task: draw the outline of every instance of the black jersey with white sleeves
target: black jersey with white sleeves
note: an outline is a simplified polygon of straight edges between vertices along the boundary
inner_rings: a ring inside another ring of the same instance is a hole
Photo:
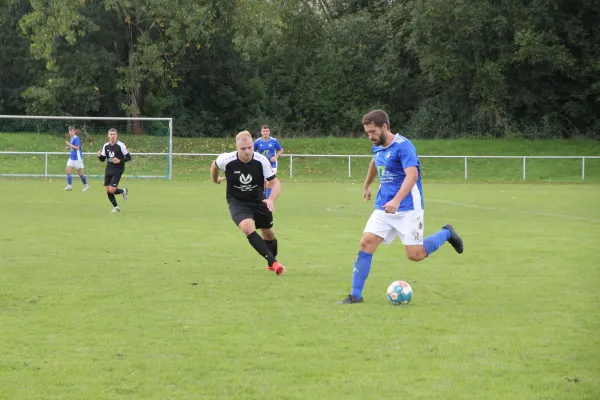
[[[131,161],[131,155],[127,149],[124,143],[117,141],[114,145],[109,142],[104,144],[101,151],[101,155],[99,156],[99,160],[103,162],[107,159],[106,171],[111,172],[123,172],[125,168],[125,162]],[[118,158],[120,162],[117,164],[114,163],[114,158]]]
[[[261,203],[264,198],[264,180],[270,181],[276,178],[269,161],[265,156],[255,152],[252,159],[246,163],[239,160],[237,151],[227,153],[222,153],[216,160],[216,164],[217,168],[224,171],[227,182],[227,199],[233,198],[242,201]]]

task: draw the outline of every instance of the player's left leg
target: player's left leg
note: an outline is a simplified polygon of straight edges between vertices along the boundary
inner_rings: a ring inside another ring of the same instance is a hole
[[[400,237],[405,247],[406,254],[409,259],[413,261],[420,261],[426,258],[442,246],[447,240],[459,254],[463,252],[464,246],[462,240],[451,225],[446,225],[439,231],[423,239],[423,210],[414,210],[405,212],[406,216],[402,222],[400,230]]]
[[[269,250],[275,258],[277,258],[278,252],[278,242],[276,238],[274,228],[267,228],[269,229],[262,228],[261,231],[262,236]],[[276,272],[278,275],[282,273],[287,272],[286,268],[278,262],[272,265],[267,265],[267,270],[272,272]],[[281,267],[281,272],[277,273],[278,268]]]
[[[83,173],[83,166],[80,166],[82,167],[77,169],[77,173],[81,180],[84,186],[83,189],[83,191],[85,191],[89,190],[89,187],[87,183],[87,179],[85,175]]]
[[[129,192],[128,188],[122,188],[124,189],[118,188],[118,185],[122,175],[123,174],[119,173],[114,175],[113,176],[111,181],[112,193],[116,195],[122,194],[124,200],[127,201]]]

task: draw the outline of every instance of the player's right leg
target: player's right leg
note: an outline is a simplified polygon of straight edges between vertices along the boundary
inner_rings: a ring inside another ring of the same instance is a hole
[[[253,206],[253,217],[256,228],[261,230],[262,236],[270,252],[273,254],[274,258],[277,258],[278,252],[278,244],[273,226],[274,223],[273,214],[264,203],[260,203],[259,205]],[[277,262],[272,265],[267,265],[267,270],[274,272],[279,275],[287,271],[284,266]]]
[[[351,293],[344,299],[337,304],[346,304],[363,303],[363,298],[362,293],[371,268],[373,254],[382,242],[391,243],[396,238],[397,233],[387,220],[387,217],[383,210],[375,210],[369,219],[364,230],[360,243],[360,248],[357,257],[353,266],[352,289]]]
[[[254,212],[252,207],[238,200],[230,199],[229,202],[229,208],[232,219],[237,226],[245,235],[249,243],[259,255],[267,260],[269,266],[276,266],[277,260],[270,251],[262,237],[256,232],[256,228],[254,220]],[[281,266],[281,271],[284,269]]]
[[[113,181],[114,177],[115,176],[110,173],[106,172],[105,174],[104,181],[104,185],[106,188],[106,192],[109,200],[113,206],[114,207],[112,211],[110,212],[120,212],[120,210],[114,194],[116,187],[117,186],[112,186],[111,183]]]
[[[67,191],[71,191],[72,189],[72,169],[73,167],[71,161],[73,161],[69,159],[67,163],[67,166],[65,171],[66,175],[67,185],[63,190]]]

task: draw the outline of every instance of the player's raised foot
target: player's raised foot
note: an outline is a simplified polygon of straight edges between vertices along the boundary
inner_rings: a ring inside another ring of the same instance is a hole
[[[288,272],[287,271],[283,265],[276,261],[272,266],[267,266],[267,270],[274,272],[278,275],[280,275],[286,272]]]
[[[449,244],[450,243],[457,253],[461,254],[464,250],[464,245],[463,241],[455,230],[451,224],[447,224],[443,226],[443,229],[447,229],[451,232],[451,236],[448,240]]]
[[[122,195],[125,201],[128,199],[128,190],[129,189],[125,188],[124,187]]]
[[[89,185],[85,184],[87,185],[84,185],[82,192],[83,190],[84,192],[89,190]]]
[[[64,191],[72,191],[72,187],[71,185],[67,185],[63,190]]]
[[[115,206],[111,212],[115,213],[120,212],[120,209],[117,205],[116,208]]]
[[[362,297],[360,298],[354,297],[353,295],[349,294],[346,298],[342,300],[337,302],[337,304],[351,304],[362,303],[364,302]]]

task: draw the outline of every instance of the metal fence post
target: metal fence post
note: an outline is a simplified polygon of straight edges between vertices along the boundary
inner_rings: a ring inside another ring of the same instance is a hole
[[[348,158],[348,176],[350,179],[351,175],[351,155],[349,155]]]
[[[526,157],[523,157],[523,162],[522,179],[525,180],[526,178]]]
[[[293,156],[291,153],[290,156],[289,177],[292,178],[293,176]]]
[[[467,166],[467,161],[468,157],[466,155],[464,158],[464,179],[466,180],[468,179]]]
[[[584,180],[585,178],[585,157],[582,157],[581,175],[581,179]]]
[[[48,153],[45,153],[45,170],[44,175],[47,176],[48,176]]]

